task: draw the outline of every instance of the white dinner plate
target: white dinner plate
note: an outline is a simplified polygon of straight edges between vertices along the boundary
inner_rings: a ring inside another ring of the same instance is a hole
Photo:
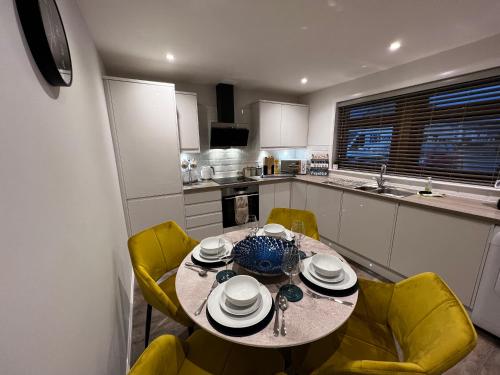
[[[258,309],[262,303],[262,294],[259,294],[255,302],[249,306],[245,307],[239,307],[232,304],[228,301],[225,293],[222,293],[220,297],[220,305],[224,311],[230,314],[240,316],[248,315],[252,313]]]
[[[221,262],[220,258],[223,254],[214,258],[205,256],[206,255],[201,255],[201,248],[199,244],[193,249],[192,253],[193,257],[197,260],[201,262],[208,263],[212,263]],[[233,247],[233,245],[228,241],[226,241],[225,246],[225,254],[228,255],[230,254]]]
[[[282,238],[288,241],[291,241],[293,238],[293,232],[292,232],[287,229],[285,229],[285,237]],[[262,228],[257,232],[257,236],[266,236],[273,237],[266,233],[265,232],[263,228]],[[275,238],[279,238],[281,237],[277,237]]]
[[[227,314],[222,308],[220,302],[221,295],[224,293],[224,284],[221,284],[215,288],[210,295],[207,302],[207,309],[211,316],[217,323],[230,328],[244,328],[252,326],[262,321],[269,313],[272,305],[272,297],[268,289],[264,285],[260,285],[261,294],[262,298],[262,302],[256,311],[248,315],[242,316],[238,316]]]
[[[314,284],[326,289],[333,290],[344,290],[350,288],[356,284],[357,280],[357,276],[354,271],[347,263],[343,262],[344,278],[340,281],[336,283],[324,282],[317,278],[312,275],[310,271],[310,267],[311,258],[307,258],[303,260],[303,268],[302,275],[309,281]]]
[[[344,271],[339,275],[335,277],[331,278],[326,277],[321,275],[317,273],[313,265],[309,261],[307,268],[307,270],[312,276],[320,281],[327,283],[337,283],[343,280],[345,276],[345,272]]]

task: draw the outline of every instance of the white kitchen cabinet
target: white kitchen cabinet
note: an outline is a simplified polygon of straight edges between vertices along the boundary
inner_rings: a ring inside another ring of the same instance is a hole
[[[285,208],[289,208],[290,206],[291,190],[291,183],[289,182],[280,182],[282,183],[278,183],[274,184],[275,192],[275,196],[274,207]]]
[[[129,219],[130,221],[130,229],[131,235],[135,234],[140,231],[158,224],[172,220],[185,229],[184,220],[184,202],[183,197],[180,193],[175,195],[161,196],[155,197],[134,199],[127,201]]]
[[[184,205],[186,220],[186,226],[188,235],[198,240],[211,236],[214,236],[223,234],[223,222],[221,196],[221,191],[220,189],[202,192],[190,192],[184,194]]]
[[[400,205],[398,213],[390,262],[390,268],[405,276],[409,276],[423,272],[432,271],[441,276],[458,296],[466,306],[471,306],[474,287],[479,273],[490,230],[492,225],[481,221],[456,215],[410,206]]]
[[[176,114],[174,85],[168,84],[149,83],[141,81],[114,79],[105,79],[106,84],[110,117],[117,158],[119,162],[119,170],[123,184],[122,189],[127,199],[182,193],[182,187],[179,164],[179,144]]]
[[[335,119],[335,107],[334,100],[328,95],[317,95],[313,94],[308,97],[309,113],[309,117],[308,122],[309,126],[308,135],[308,146],[313,147],[321,146],[321,149],[329,149],[333,143],[333,139]]]
[[[307,183],[293,181],[291,184],[291,200],[290,207],[294,209],[304,210],[306,209],[307,187]]]
[[[312,184],[307,184],[306,191],[306,209],[313,212],[315,214],[318,225],[318,229],[321,236],[333,241],[336,241],[339,227],[339,221],[342,197],[342,191],[340,190],[330,188]]]
[[[300,104],[282,103],[276,102],[260,101],[254,104],[254,115],[257,120],[257,128],[259,129],[260,147],[265,148],[290,147],[304,147],[307,145],[308,123],[308,106]]]
[[[259,186],[259,225],[265,225],[270,213],[273,208],[290,208],[291,190],[291,186],[290,182],[279,182],[272,184],[263,184]]]
[[[338,243],[345,247],[382,265],[388,265],[397,208],[397,204],[391,201],[360,194],[345,192],[342,199],[341,222]]]
[[[262,226],[266,224],[269,214],[274,207],[275,197],[275,193],[274,184],[260,184],[259,187],[259,225]]]
[[[268,102],[259,102],[258,118],[260,129],[260,145],[262,148],[271,147],[281,147],[281,119],[282,113],[281,104]]]
[[[176,92],[177,119],[178,123],[180,143],[180,148],[182,152],[200,152],[199,122],[198,117],[197,94],[196,93],[182,92]]]
[[[307,147],[308,125],[308,121],[309,107],[302,105],[295,105],[283,104],[282,107],[281,134],[281,147]]]

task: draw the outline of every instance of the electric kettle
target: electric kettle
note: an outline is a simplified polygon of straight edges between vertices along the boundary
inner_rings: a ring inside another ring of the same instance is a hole
[[[213,167],[211,166],[203,166],[201,169],[201,179],[204,180],[208,180],[212,179],[215,173],[215,171]]]

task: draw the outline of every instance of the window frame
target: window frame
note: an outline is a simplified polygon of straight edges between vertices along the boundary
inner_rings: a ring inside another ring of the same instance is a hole
[[[500,67],[497,67],[488,69],[424,83],[387,91],[352,99],[340,101],[336,102],[335,111],[335,122],[333,138],[334,139],[332,153],[335,164],[339,158],[339,142],[340,118],[341,108],[344,107],[377,101],[385,99],[397,99],[402,96],[408,94],[412,94],[459,84],[464,84],[475,81],[500,77]],[[458,181],[454,179],[447,179],[444,177],[432,177],[438,180],[450,183],[462,183],[468,185],[472,185],[485,187],[493,185],[487,185],[471,181]],[[342,168],[339,163],[338,171],[352,171],[368,173],[374,173],[375,171],[368,168],[360,168],[356,167],[348,168]],[[423,178],[416,169],[414,174],[410,173],[397,173],[396,175],[403,178]],[[392,156],[394,144],[392,138],[389,153],[389,158]],[[397,125],[393,130],[393,135],[396,128],[401,125]]]

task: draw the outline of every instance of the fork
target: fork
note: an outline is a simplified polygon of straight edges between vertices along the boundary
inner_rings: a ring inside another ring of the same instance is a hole
[[[307,289],[306,292],[308,295],[315,299],[326,299],[332,301],[348,306],[354,306],[354,304],[350,302],[346,301],[333,297],[329,297],[320,295],[311,291],[312,290]]]
[[[194,313],[195,317],[196,316],[200,315],[209,297],[213,290],[217,287],[219,281],[215,280],[211,287],[210,291],[209,292],[198,308]]]

